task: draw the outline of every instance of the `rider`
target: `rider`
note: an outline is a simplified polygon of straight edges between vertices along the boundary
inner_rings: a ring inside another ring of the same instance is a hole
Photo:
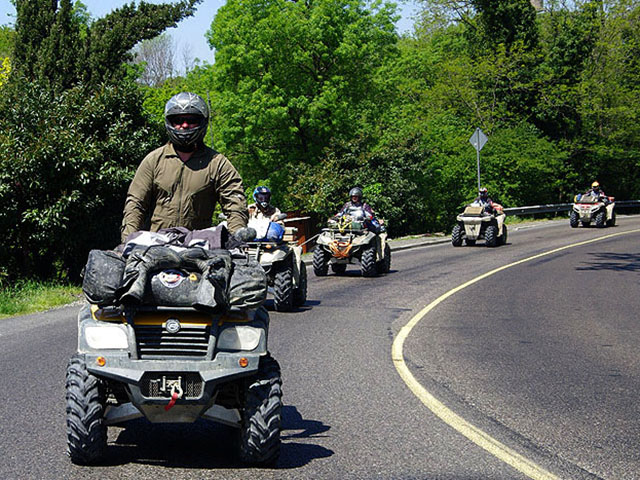
[[[185,91],[172,97],[166,104],[164,112],[166,129],[169,137],[168,143],[150,153],[142,160],[129,187],[125,203],[121,235],[122,242],[132,233],[148,227],[147,221],[150,217],[150,231],[155,232],[163,228],[184,227],[190,230],[204,229],[212,226],[212,216],[216,202],[220,202],[223,212],[228,216],[228,227],[232,235],[247,226],[247,205],[241,177],[228,159],[223,155],[204,145],[203,141],[208,126],[209,110],[205,101],[198,95]]]
[[[594,181],[591,186],[591,188],[583,195],[589,196],[593,196],[597,198],[603,197],[607,197],[606,196],[603,190],[601,190],[600,185],[598,181]]]
[[[494,204],[492,199],[488,196],[488,190],[485,186],[479,189],[479,193],[478,197],[473,201],[480,206],[484,207],[485,211],[489,213],[493,213],[494,208]]]
[[[362,189],[358,187],[353,187],[349,193],[350,201],[346,202],[334,218],[338,218],[347,215],[356,218],[364,218],[365,225],[371,232],[378,233],[384,229],[376,218],[372,208],[367,203],[362,201],[363,193]]]
[[[278,223],[284,225],[283,221],[277,219],[277,216],[281,214],[281,211],[270,203],[271,197],[271,192],[269,188],[265,186],[259,186],[254,189],[253,196],[255,203],[248,205],[249,216],[249,220],[255,220],[253,219],[261,220],[265,218]]]

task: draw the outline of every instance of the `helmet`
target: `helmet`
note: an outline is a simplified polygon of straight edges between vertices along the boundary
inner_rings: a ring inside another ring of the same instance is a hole
[[[207,104],[201,97],[193,93],[186,92],[182,92],[170,98],[165,107],[164,113],[166,130],[172,143],[183,151],[191,151],[195,150],[204,137],[208,128],[209,110]],[[198,125],[192,128],[184,129],[177,129],[170,121],[171,117],[179,115],[195,115],[199,117]]]
[[[349,197],[358,197],[359,201],[363,200],[362,199],[363,193],[362,189],[358,187],[353,187],[349,192]]]
[[[485,197],[488,196],[488,189],[484,187],[483,187],[479,189],[479,194],[481,197]]]
[[[265,209],[270,205],[271,192],[269,188],[265,186],[259,186],[254,189],[253,196],[254,201],[262,208]]]
[[[591,186],[594,190],[599,190],[600,186],[599,182],[595,181],[594,181]]]

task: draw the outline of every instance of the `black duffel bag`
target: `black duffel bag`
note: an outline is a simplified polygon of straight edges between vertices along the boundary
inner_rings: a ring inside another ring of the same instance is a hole
[[[82,287],[83,293],[89,302],[101,306],[112,305],[116,303],[117,297],[116,292],[121,285],[122,280],[125,267],[125,261],[119,253],[113,251],[103,250],[90,250],[84,272]]]

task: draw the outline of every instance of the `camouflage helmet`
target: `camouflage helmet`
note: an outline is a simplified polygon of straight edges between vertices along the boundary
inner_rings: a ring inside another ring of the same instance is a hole
[[[165,106],[164,112],[165,122],[165,126],[171,142],[177,147],[185,151],[191,151],[195,149],[204,138],[208,127],[209,111],[207,104],[199,95],[188,92],[182,92],[169,99]],[[170,118],[179,115],[195,115],[200,117],[199,123],[196,127],[187,129],[178,129],[171,123]]]

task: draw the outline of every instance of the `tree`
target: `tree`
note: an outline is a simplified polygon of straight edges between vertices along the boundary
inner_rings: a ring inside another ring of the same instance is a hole
[[[154,38],[143,41],[134,48],[134,62],[143,64],[144,70],[139,80],[143,84],[149,86],[157,86],[174,76],[175,72],[175,65],[176,51],[174,41],[170,35],[164,33]]]
[[[125,6],[100,19],[89,21],[80,8],[72,8],[70,1],[32,0],[17,0],[16,41],[14,50],[15,66],[0,98],[0,226],[7,233],[0,255],[0,268],[8,273],[10,279],[18,276],[63,277],[76,280],[90,248],[111,248],[118,242],[120,221],[126,188],[141,158],[160,142],[157,131],[142,112],[142,91],[128,73],[129,50],[139,41],[156,36],[184,16],[190,14],[198,0],[187,0],[174,4],[151,5],[144,2]]]
[[[238,164],[247,184],[251,185],[269,176],[275,188],[287,191],[296,165],[313,166],[319,162],[325,149],[332,144],[348,141],[362,134],[364,125],[384,107],[378,100],[384,96],[376,82],[375,71],[395,50],[394,11],[393,6],[376,4],[369,10],[362,0],[320,0],[312,2],[292,2],[284,0],[230,0],[219,10],[207,35],[211,47],[215,49],[213,110],[217,145]]]

